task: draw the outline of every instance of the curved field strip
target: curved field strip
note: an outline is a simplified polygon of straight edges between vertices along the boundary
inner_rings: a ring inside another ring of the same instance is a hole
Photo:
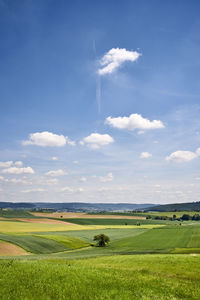
[[[11,243],[0,241],[0,256],[10,256],[14,255],[12,256],[23,255],[28,255],[31,253],[28,253],[23,249],[18,246],[15,245]]]
[[[30,213],[28,211],[22,210],[15,210],[9,209],[7,210],[5,209],[1,210],[0,211],[0,217],[11,218],[32,218],[37,216],[34,216]]]
[[[11,221],[3,222],[5,221],[0,221],[0,232],[9,233],[16,233],[45,232],[50,232],[78,230],[88,230],[97,229],[116,228],[138,228],[138,226],[134,225],[126,225],[128,226],[122,225],[79,225],[71,223],[69,225],[67,222],[63,222],[60,224],[37,223],[24,222],[18,221]],[[151,224],[144,225],[141,225],[140,228],[151,228],[159,226],[159,227],[163,225]]]
[[[113,241],[118,240],[122,238],[136,236],[134,235],[140,234],[146,231],[148,229],[136,228],[107,228],[105,229],[85,230],[60,232],[56,232],[56,236],[66,236],[67,238],[71,237],[73,238],[77,238],[83,240],[88,243],[93,243],[93,239],[95,235],[103,233],[109,236],[110,240]],[[52,232],[48,233],[39,233],[39,235],[48,237],[55,234]]]
[[[105,214],[107,215],[99,214],[94,214],[80,213],[62,212],[55,212],[51,213],[30,213],[33,215],[39,217],[59,218],[85,218],[90,219],[88,218],[107,219],[128,219],[134,219],[138,220],[142,219],[146,219],[146,217],[144,216],[139,216],[123,215]]]
[[[54,235],[51,234],[47,235],[38,235],[36,236],[44,237],[48,239],[56,241],[64,245],[64,246],[70,250],[83,248],[86,247],[90,246],[91,245],[87,242],[78,238],[68,236],[64,235]]]
[[[138,252],[150,251],[154,252],[162,250],[169,251],[176,248],[182,248],[187,247],[189,241],[191,237],[193,232],[193,228],[188,226],[188,227],[180,227],[176,227],[162,228],[158,228],[147,231],[140,235],[135,237],[131,237],[127,238],[111,243],[110,247],[117,250],[120,249],[127,252],[132,251],[140,251]]]
[[[79,225],[121,225],[125,226],[130,225],[142,225],[157,224],[161,224],[165,225],[167,224],[171,224],[171,221],[155,220],[150,220],[142,219],[144,220],[133,219],[115,218],[110,219],[106,218],[68,218],[62,220],[71,223],[73,223]]]
[[[22,218],[20,219],[13,219],[15,220],[24,222],[33,223],[48,224],[59,224],[63,225],[63,221],[55,220],[56,219],[52,219],[38,218],[40,219],[34,218],[36,219],[28,218]],[[65,222],[64,224],[72,225],[72,223],[69,223]]]
[[[69,249],[62,244],[61,244],[56,241],[42,237],[29,235],[12,235],[0,234],[0,240],[1,240],[12,243],[24,249],[29,252],[37,254],[48,254],[52,253],[61,252],[68,250]]]

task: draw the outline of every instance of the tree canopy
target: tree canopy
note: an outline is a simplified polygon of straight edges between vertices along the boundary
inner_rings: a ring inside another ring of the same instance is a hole
[[[110,241],[109,237],[104,234],[98,234],[100,235],[95,235],[93,239],[95,241],[97,241],[97,245],[100,247],[105,247],[108,242]]]

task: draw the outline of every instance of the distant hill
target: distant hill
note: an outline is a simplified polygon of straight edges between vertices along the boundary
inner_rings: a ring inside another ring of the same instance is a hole
[[[158,211],[162,212],[175,211],[200,211],[200,202],[193,202],[189,203],[179,203],[173,204],[159,205],[150,207],[143,209],[146,211]]]
[[[63,211],[76,211],[93,212],[98,211],[96,212],[103,211],[126,211],[139,210],[143,210],[149,207],[153,207],[153,204],[141,204],[119,203],[80,203],[76,202],[66,203],[46,203],[42,202],[34,203],[26,203],[0,202],[0,209],[4,208],[15,209],[36,210],[47,209]]]

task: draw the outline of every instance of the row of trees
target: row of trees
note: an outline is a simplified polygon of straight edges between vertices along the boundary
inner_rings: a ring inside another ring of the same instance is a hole
[[[149,215],[145,218],[148,219],[162,220],[166,220],[175,221],[173,220],[180,221],[184,221],[191,220],[198,221],[200,220],[200,216],[199,214],[195,214],[192,216],[188,214],[183,214],[182,217],[178,217],[174,214],[172,217],[164,216],[153,216]]]

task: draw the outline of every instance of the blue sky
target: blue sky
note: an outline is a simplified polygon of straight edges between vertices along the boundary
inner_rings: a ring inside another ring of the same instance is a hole
[[[159,1],[135,0],[117,1],[111,0],[103,1],[90,0],[82,1],[28,0],[24,1],[0,0],[0,171],[0,201],[99,202],[165,203],[195,201],[200,201],[200,97],[200,36],[199,1],[179,0]]]

